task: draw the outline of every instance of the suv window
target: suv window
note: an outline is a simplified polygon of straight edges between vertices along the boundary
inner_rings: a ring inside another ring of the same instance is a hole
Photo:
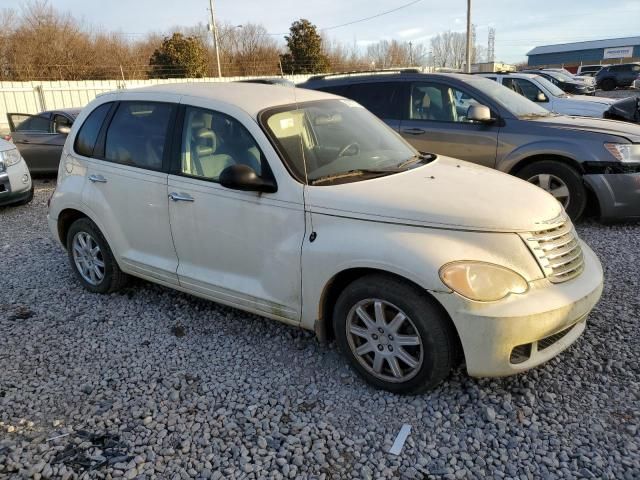
[[[57,133],[60,127],[65,127],[71,128],[73,122],[70,119],[63,115],[56,114],[55,116],[54,114],[53,125],[53,133]]]
[[[165,103],[149,102],[126,101],[120,103],[106,132],[105,153],[105,159],[117,163],[143,168],[157,170],[162,169],[168,127],[176,108],[175,105]]]
[[[524,96],[533,102],[538,101],[537,98],[538,94],[543,93],[534,83],[530,81],[525,79],[515,78],[504,78],[503,81],[503,85]]]
[[[74,147],[75,152],[84,156],[91,157],[93,154],[94,147],[103,122],[113,103],[109,102],[101,105],[91,112],[85,120],[78,133],[75,140]]]
[[[49,118],[44,116],[35,115],[31,116],[28,116],[17,124],[15,130],[18,132],[31,132],[50,133],[51,124]],[[14,121],[20,116],[14,115]]]
[[[333,94],[347,97],[348,95],[349,85],[339,85],[337,86],[330,86],[319,88],[320,91],[322,91]]]
[[[385,82],[377,83],[370,83],[356,84],[352,85],[348,96],[366,108],[378,117],[384,119],[400,119],[400,89],[398,83]]]
[[[631,66],[629,65],[617,65],[609,67],[609,70],[615,72],[620,72],[631,71]]]
[[[189,175],[217,181],[221,172],[230,165],[243,164],[250,166],[260,176],[263,171],[263,156],[255,140],[245,127],[238,121],[227,115],[218,112],[187,106],[185,114],[181,155],[181,173]]]
[[[426,83],[414,83],[411,89],[410,108],[409,119],[414,120],[426,120],[444,122],[470,122],[466,117],[468,110],[471,105],[482,104],[471,96],[468,93],[446,85]]]

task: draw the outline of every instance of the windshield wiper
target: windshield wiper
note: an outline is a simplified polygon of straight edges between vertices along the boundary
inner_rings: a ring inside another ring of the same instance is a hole
[[[399,172],[398,168],[392,168],[390,169],[355,169],[340,173],[322,176],[310,180],[311,185],[328,182],[340,179],[354,176],[358,176],[370,174],[377,175],[386,175]]]
[[[397,165],[395,168],[400,169],[408,166],[423,160],[431,161],[435,158],[434,154],[420,152],[416,155],[413,156]]]

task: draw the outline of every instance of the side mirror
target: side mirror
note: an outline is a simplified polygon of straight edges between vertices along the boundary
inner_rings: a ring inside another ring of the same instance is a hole
[[[252,168],[244,164],[234,164],[224,169],[219,176],[219,181],[222,186],[231,189],[245,191],[254,191],[268,193],[273,193],[277,191],[277,185],[274,180],[261,178]]]
[[[488,123],[493,121],[490,110],[487,106],[481,105],[472,105],[468,108],[467,115],[467,119],[473,121],[484,123]]]
[[[543,103],[548,101],[548,99],[546,95],[542,92],[539,92],[536,97],[536,102],[540,102]]]
[[[56,129],[56,133],[61,134],[67,135],[70,131],[72,129],[68,126],[58,126]]]

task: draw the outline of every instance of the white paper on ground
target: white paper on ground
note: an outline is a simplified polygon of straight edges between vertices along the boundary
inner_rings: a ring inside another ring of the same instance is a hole
[[[399,455],[406,440],[411,430],[411,426],[408,424],[404,424],[401,429],[396,438],[389,452],[390,453],[395,455]]]

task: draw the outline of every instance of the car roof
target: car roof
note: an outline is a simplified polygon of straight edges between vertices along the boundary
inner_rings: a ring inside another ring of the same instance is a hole
[[[538,73],[513,72],[482,72],[475,75],[483,77],[492,76],[501,76],[521,78],[528,78],[539,77]]]
[[[233,105],[243,110],[254,117],[264,109],[301,102],[335,98],[335,96],[327,93],[297,88],[268,84],[229,82],[193,82],[189,83],[174,83],[157,85],[114,92],[125,97],[130,94],[145,92],[160,94],[180,95],[210,100],[215,100]]]
[[[59,112],[65,113],[75,118],[78,116],[82,109],[83,108],[61,108],[63,109],[58,109],[49,111],[49,113],[61,113]]]
[[[391,80],[424,80],[422,81],[433,80],[451,79],[463,82],[473,81],[478,76],[464,73],[425,73],[412,71],[396,72],[386,72],[383,71],[375,73],[363,73],[353,72],[342,74],[333,74],[325,76],[321,76],[312,77],[300,86],[307,86],[332,85],[356,83],[364,83]]]

